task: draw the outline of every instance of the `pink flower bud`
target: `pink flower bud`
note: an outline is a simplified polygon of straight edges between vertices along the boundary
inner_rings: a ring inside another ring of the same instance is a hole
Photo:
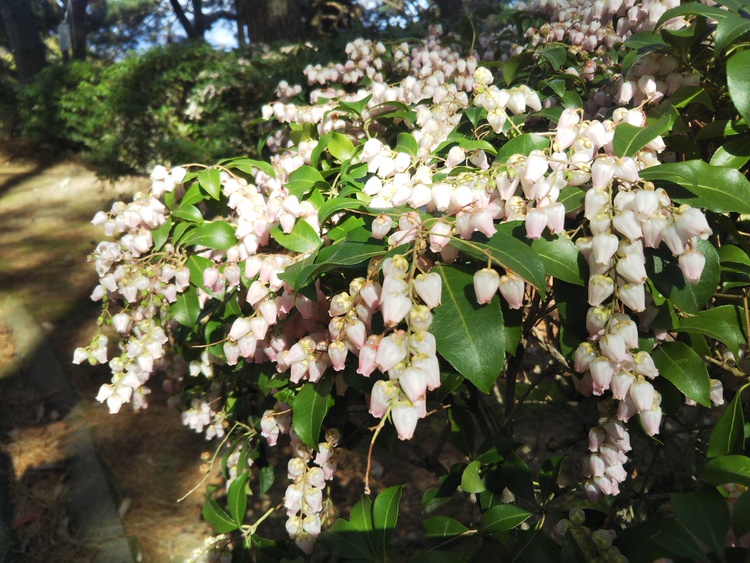
[[[592,186],[594,190],[597,190],[605,188],[610,185],[616,169],[615,161],[614,157],[608,155],[596,159],[591,167]]]
[[[376,368],[376,363],[375,361],[378,349],[378,336],[372,334],[367,340],[365,344],[361,349],[359,355],[359,360],[357,372],[365,377],[369,377]]]
[[[641,284],[645,282],[648,277],[645,268],[642,257],[637,254],[630,254],[617,261],[616,270],[618,275],[628,282],[636,284]]]
[[[422,371],[409,366],[401,375],[398,380],[401,388],[412,403],[415,403],[421,399],[424,399],[426,394],[427,386],[425,375]]]
[[[583,373],[589,369],[589,366],[593,359],[597,357],[596,349],[590,342],[582,342],[576,350],[574,360],[574,369],[579,373]]]
[[[588,301],[589,305],[594,306],[600,305],[614,293],[615,287],[614,281],[609,276],[603,275],[594,275],[589,278],[588,289]]]
[[[583,474],[587,477],[599,477],[604,475],[606,465],[600,455],[596,453],[593,453],[584,458]]]
[[[507,275],[501,276],[499,284],[499,290],[511,309],[518,309],[522,307],[524,298],[525,288],[525,283],[522,278],[509,271]]]
[[[634,370],[636,374],[653,379],[659,375],[658,369],[656,367],[651,356],[645,351],[641,351],[634,355],[633,362]]]
[[[335,371],[340,371],[344,369],[348,350],[346,346],[343,342],[333,342],[328,347],[328,354],[331,360],[332,365]]]
[[[608,322],[611,316],[611,312],[609,308],[600,306],[596,306],[589,309],[586,316],[586,327],[589,334],[593,339],[603,335]]]
[[[639,419],[646,433],[651,436],[658,434],[662,416],[662,409],[658,406],[649,410],[639,412]]]
[[[645,289],[644,284],[626,283],[617,288],[617,295],[623,304],[635,312],[642,312],[646,309],[645,300]]]
[[[249,334],[242,337],[238,340],[239,351],[241,356],[248,359],[254,356],[257,346],[257,341],[253,335]]]
[[[599,356],[591,362],[589,368],[593,385],[592,389],[592,393],[597,396],[601,395],[605,391],[609,389],[611,381],[615,371],[615,364],[606,357],[604,356]]]
[[[620,364],[626,361],[630,358],[630,354],[628,353],[624,339],[619,335],[609,333],[611,334],[605,334],[599,341],[599,346],[602,353],[615,363]]]
[[[227,364],[231,366],[237,364],[239,357],[240,350],[238,345],[236,342],[228,341],[224,343],[223,349],[226,359]]]
[[[395,399],[398,393],[398,387],[391,381],[380,380],[375,383],[372,389],[370,397],[370,404],[369,411],[371,415],[377,418],[382,418],[391,404]]]
[[[263,299],[269,294],[269,290],[263,282],[256,280],[251,285],[248,291],[246,299],[248,303],[254,307]]]
[[[381,240],[387,236],[393,226],[393,221],[391,217],[385,214],[380,214],[377,218],[373,220],[371,227],[373,239],[374,238]]]
[[[496,271],[490,268],[485,268],[474,273],[473,283],[478,304],[485,304],[490,302],[498,290],[500,283],[500,276]]]
[[[234,322],[228,336],[229,339],[236,342],[251,331],[251,323],[249,319],[242,317],[238,317]]]
[[[595,263],[601,265],[607,265],[616,252],[619,244],[619,240],[617,236],[612,234],[598,234],[593,237],[592,244],[592,253]]]
[[[564,205],[559,202],[554,202],[544,209],[547,221],[547,226],[551,234],[556,234],[564,231],[565,211]]]
[[[723,389],[722,382],[717,379],[711,379],[710,382],[711,383],[710,390],[710,398],[711,402],[714,407],[723,405],[725,401],[724,402]]]
[[[623,370],[613,376],[610,386],[613,398],[620,400],[624,400],[627,396],[630,388],[635,379],[632,373]]]
[[[441,221],[437,221],[432,224],[429,231],[430,249],[431,251],[437,253],[446,245],[450,242],[450,234],[452,230],[452,226],[445,222]]]
[[[589,451],[593,452],[597,452],[601,445],[605,442],[606,438],[606,434],[604,430],[598,427],[594,427],[589,431],[588,438],[588,443]]]
[[[381,301],[380,306],[384,322],[388,325],[394,326],[399,324],[405,318],[412,306],[411,300],[408,296],[395,292],[388,292],[384,291],[381,297]]]
[[[404,440],[408,440],[412,438],[420,415],[420,410],[418,407],[404,403],[398,403],[392,409],[391,414],[394,425],[396,428],[399,439]]]
[[[220,273],[219,270],[213,267],[207,267],[203,273],[203,278],[204,286],[208,288],[212,288],[219,278]]]
[[[404,331],[397,331],[382,339],[378,347],[375,361],[381,371],[385,372],[389,370],[405,359],[407,355],[407,342]]]
[[[415,290],[424,303],[430,308],[434,308],[440,305],[442,296],[442,279],[438,273],[433,272],[426,274],[420,274],[416,276],[413,282],[413,286]]]
[[[639,376],[637,380],[630,386],[629,396],[632,400],[634,405],[638,412],[648,411],[652,409],[655,394],[655,391],[652,385],[642,377]]]
[[[547,216],[543,210],[534,208],[527,213],[525,220],[525,225],[527,237],[532,240],[541,238],[542,233],[547,225]]]
[[[691,283],[697,283],[700,281],[705,265],[706,259],[702,252],[692,249],[679,256],[678,260],[680,268],[685,278],[686,282]]]

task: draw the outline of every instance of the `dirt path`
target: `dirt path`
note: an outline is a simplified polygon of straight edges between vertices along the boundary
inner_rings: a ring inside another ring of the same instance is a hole
[[[113,417],[93,399],[99,386],[108,379],[106,369],[74,365],[70,362],[74,348],[86,344],[96,329],[97,307],[87,298],[96,282],[95,272],[85,259],[102,234],[88,222],[97,210],[108,208],[115,199],[128,199],[148,181],[142,178],[111,184],[99,181],[93,172],[74,162],[42,163],[14,160],[0,152],[0,299],[10,297],[22,303],[46,333],[57,359],[81,398],[84,414],[98,454],[108,472],[115,502],[120,506],[125,531],[136,542],[143,561],[180,561],[211,532],[199,517],[204,494],[201,489],[183,503],[175,502],[203,478],[201,455],[211,450],[211,445],[181,425],[178,412],[167,409],[157,392],[152,397],[151,406],[142,413],[123,412]],[[17,477],[11,487],[17,506],[24,506],[24,513],[15,515],[14,530],[28,556],[43,554],[47,560],[65,560],[86,555],[85,539],[69,535],[64,513],[59,514],[64,496],[64,460],[53,461],[62,468],[55,478],[49,480],[50,457],[30,455],[41,436],[44,449],[54,448],[64,430],[51,411],[45,410],[45,398],[36,397],[16,378],[4,378],[3,367],[13,364],[12,336],[3,333],[4,353],[0,360],[0,446],[10,456]],[[47,481],[59,503],[38,505],[39,488]],[[53,528],[42,536],[39,530]]]

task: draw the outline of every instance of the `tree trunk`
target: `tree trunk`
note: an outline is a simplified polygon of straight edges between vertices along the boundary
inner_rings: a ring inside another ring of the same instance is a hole
[[[18,78],[22,81],[28,81],[45,66],[45,49],[40,37],[37,22],[31,10],[30,0],[0,0],[0,18],[4,24],[10,47],[13,53]]]
[[[250,41],[254,43],[268,43],[280,40],[291,40],[298,41],[304,38],[305,30],[303,16],[303,3],[299,0],[244,0],[245,10],[249,31]]]
[[[72,50],[74,59],[85,60],[86,56],[86,13],[88,0],[69,0],[71,3],[70,19],[71,37]]]
[[[236,16],[238,46],[242,51],[246,45],[245,28],[247,24],[247,20],[245,10],[245,3],[241,0],[235,0],[234,4]]]

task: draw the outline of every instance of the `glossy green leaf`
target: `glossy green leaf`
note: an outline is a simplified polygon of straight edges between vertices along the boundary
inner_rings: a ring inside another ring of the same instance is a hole
[[[564,456],[556,456],[549,459],[544,462],[539,472],[539,487],[542,498],[545,503],[553,497],[562,465],[565,458]]]
[[[215,500],[211,499],[207,499],[203,506],[202,513],[205,520],[219,533],[227,533],[231,532],[239,527],[237,523],[221,508]]]
[[[366,538],[366,534],[357,531],[350,523],[343,519],[338,519],[333,524],[328,531],[322,532],[319,537],[319,541],[331,555],[341,557],[347,560],[359,560],[374,561],[375,557],[368,545]]]
[[[661,375],[668,380],[680,391],[703,406],[710,406],[710,379],[702,359],[691,347],[681,342],[669,342],[663,344],[652,353],[653,360]]]
[[[665,115],[655,122],[644,127],[638,127],[625,123],[621,123],[615,130],[613,141],[614,154],[618,157],[630,157],[634,156],[644,147],[649,143],[666,132],[669,126],[669,117]]]
[[[176,302],[171,305],[170,311],[174,319],[184,326],[190,327],[194,327],[200,314],[201,310],[197,290],[192,286],[184,292],[178,295]]]
[[[217,200],[220,199],[222,186],[221,187],[220,173],[219,169],[211,168],[202,171],[199,173],[197,178],[201,188],[212,198]]]
[[[586,191],[577,186],[569,186],[562,189],[557,201],[563,204],[567,213],[571,213],[580,209],[583,207]]]
[[[489,393],[504,364],[504,335],[502,310],[497,296],[488,305],[477,305],[473,287],[473,275],[465,270],[449,266],[439,266],[433,269],[442,277],[442,304],[433,310],[434,319],[430,330],[436,337],[438,352],[460,373],[485,393]]]
[[[727,12],[715,6],[709,6],[696,2],[689,2],[668,10],[661,16],[656,25],[657,28],[669,20],[676,17],[696,15],[705,17],[720,21],[726,16]]]
[[[360,209],[366,205],[359,200],[347,198],[335,198],[326,201],[319,208],[318,213],[319,221],[323,224],[328,218],[337,213],[348,210],[356,209]]]
[[[533,150],[547,150],[550,146],[550,138],[542,135],[532,133],[528,133],[517,136],[511,139],[507,142],[498,150],[496,160],[499,162],[505,162],[513,155],[519,154],[527,157]]]
[[[707,463],[701,476],[702,480],[712,485],[717,486],[727,483],[735,483],[746,486],[750,486],[750,458],[743,455],[726,455],[712,459]]]
[[[362,112],[366,107],[373,95],[368,95],[358,101],[354,102],[348,102],[340,101],[337,110],[351,113],[360,118]]]
[[[252,177],[254,177],[257,168],[272,178],[276,178],[276,174],[274,168],[269,162],[243,157],[236,157],[218,163],[229,169],[237,169]]]
[[[668,101],[674,108],[681,109],[692,104],[702,105],[713,111],[715,109],[710,94],[703,88],[699,86],[683,86],[668,97]]]
[[[461,479],[461,488],[468,493],[482,493],[486,488],[481,477],[480,472],[482,464],[476,460],[469,463],[464,470]]]
[[[534,488],[530,468],[516,453],[507,456],[502,466],[502,474],[503,480],[508,489],[516,495],[534,502]]]
[[[239,528],[242,524],[245,516],[247,505],[247,483],[251,474],[247,471],[232,481],[227,494],[227,501],[230,514],[234,519]]]
[[[675,493],[669,496],[680,523],[684,526],[694,535],[708,546],[717,555],[723,554],[730,522],[730,515],[726,500],[722,496],[715,488],[705,488],[692,493]]]
[[[164,223],[157,228],[152,231],[152,235],[154,244],[153,250],[158,252],[162,248],[169,236],[173,225],[171,218],[168,218]]]
[[[560,46],[548,46],[540,51],[541,56],[548,60],[555,71],[559,70],[561,66],[565,63],[567,56],[567,49]]]
[[[702,128],[700,130],[696,136],[697,141],[698,140],[735,136],[743,133],[747,131],[749,127],[744,123],[744,119],[737,122],[724,119],[725,120],[716,120],[707,124]]]
[[[737,392],[737,393],[732,401],[725,407],[724,411],[714,426],[710,436],[709,447],[706,455],[710,458],[733,454],[740,454],[743,452],[744,436],[744,423],[745,425],[741,395],[746,385]]]
[[[351,266],[359,264],[369,260],[374,257],[381,256],[386,253],[387,248],[381,244],[350,242],[345,240],[340,243],[323,248],[319,253],[316,262],[342,266]]]
[[[531,513],[512,504],[500,504],[490,508],[482,515],[481,529],[484,534],[493,534],[510,530],[518,526],[530,517]]]
[[[720,280],[720,270],[719,259],[716,249],[709,241],[700,240],[697,247],[705,256],[706,262],[700,281],[694,284],[685,282],[684,277],[679,267],[678,259],[673,257],[665,251],[658,252],[646,251],[646,268],[650,278],[661,294],[667,297],[679,308],[689,313],[697,314],[713,296]]]
[[[349,521],[355,530],[365,532],[369,532],[373,530],[374,526],[372,510],[372,501],[369,496],[363,495],[351,510]]]
[[[675,521],[668,520],[664,522],[659,530],[652,538],[655,543],[661,547],[668,550],[672,554],[694,561],[709,561],[696,541],[688,530]]]
[[[378,494],[373,504],[373,516],[374,532],[378,548],[381,553],[385,554],[389,547],[391,537],[396,527],[398,521],[400,504],[404,485],[400,485],[390,487]]]
[[[290,174],[286,187],[288,188],[290,194],[300,198],[318,184],[327,186],[328,184],[318,170],[308,165],[304,165]]]
[[[730,140],[716,150],[711,159],[710,164],[714,166],[722,166],[737,169],[742,169],[750,159],[750,140],[745,138]]]
[[[333,400],[330,394],[332,382],[330,378],[324,377],[321,381],[314,383],[306,383],[296,395],[293,406],[293,423],[295,431],[304,444],[317,450],[323,421],[329,409],[333,404]]]
[[[435,538],[448,538],[460,535],[469,531],[467,527],[457,520],[446,516],[434,516],[423,521],[423,525],[425,533],[428,537]]]
[[[716,54],[721,54],[727,46],[750,34],[750,21],[731,12],[727,12],[725,16],[719,23],[715,32],[714,41],[714,50]]]
[[[395,150],[399,152],[404,152],[412,156],[416,156],[419,150],[419,146],[415,138],[411,133],[402,132],[398,134],[397,140],[397,144]]]
[[[180,200],[180,204],[184,206],[190,205],[194,205],[202,201],[206,200],[207,195],[204,190],[202,190],[199,183],[193,183],[186,191]]]
[[[348,160],[354,155],[355,149],[353,144],[349,137],[337,132],[332,132],[330,140],[328,144],[328,149],[332,156],[341,162]]]
[[[656,31],[646,30],[648,31],[642,31],[635,33],[626,39],[624,43],[625,46],[631,49],[638,50],[655,46],[657,45],[666,46],[666,44],[660,33]]]
[[[468,457],[471,458],[473,454],[475,438],[474,423],[472,416],[469,409],[453,404],[448,411],[448,417],[451,424],[451,441],[454,446]]]
[[[732,512],[732,528],[736,537],[739,538],[750,532],[750,492],[744,492],[735,503]]]
[[[680,162],[660,164],[640,171],[641,177],[646,180],[667,182],[667,190],[671,198],[681,203],[688,203],[693,206],[707,209],[718,213],[729,212],[750,213],[750,182],[740,171],[722,166],[713,166],[701,160],[692,160]],[[750,83],[747,92],[750,96]],[[746,68],[750,72],[750,65]]]
[[[737,110],[746,121],[750,119],[750,50],[745,49],[738,51],[729,58],[727,62],[727,82],[730,96]]]
[[[172,217],[173,217],[187,221],[198,223],[203,223],[204,220],[202,215],[198,208],[193,205],[187,205],[183,204],[171,213]]]
[[[269,465],[259,469],[260,493],[262,495],[266,494],[270,490],[274,483],[275,479],[275,475],[274,466]]]
[[[531,247],[543,261],[546,275],[550,276],[575,285],[583,286],[587,285],[588,274],[585,260],[575,244],[566,235],[545,235],[544,237],[533,241]]]
[[[192,254],[187,258],[186,266],[190,272],[190,282],[197,287],[204,288],[204,270],[209,267],[215,267],[215,262],[205,257]]]
[[[283,247],[294,252],[303,253],[312,252],[321,246],[323,242],[319,235],[307,221],[303,219],[298,219],[291,232],[285,233],[277,226],[271,229],[271,235],[275,241]]]
[[[238,243],[235,234],[235,227],[224,221],[218,221],[208,222],[203,224],[193,231],[183,242],[183,244],[201,246],[208,248],[219,250],[226,250]]]
[[[742,328],[744,321],[743,314],[739,307],[731,305],[723,305],[710,309],[704,310],[689,318],[681,319],[678,329],[681,332],[691,332],[705,335],[725,344],[737,357],[740,345],[746,343]]]
[[[746,252],[736,245],[724,244],[718,250],[718,254],[720,261],[722,270],[738,273],[744,273],[750,275],[750,258]]]

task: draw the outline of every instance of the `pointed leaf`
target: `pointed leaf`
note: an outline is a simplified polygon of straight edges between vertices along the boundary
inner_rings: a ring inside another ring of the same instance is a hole
[[[613,141],[613,148],[616,157],[630,157],[634,156],[644,147],[649,143],[666,132],[669,127],[669,116],[665,115],[655,122],[644,127],[638,127],[625,123],[621,123],[615,130]]]
[[[750,159],[750,140],[743,138],[730,140],[716,150],[709,163],[714,166],[723,166],[741,170]]]
[[[669,550],[670,553],[696,561],[709,561],[692,535],[682,526],[676,522],[670,520],[664,522],[658,532],[652,538],[655,543],[665,549]]]
[[[323,241],[318,234],[308,222],[303,219],[298,219],[290,233],[285,233],[277,226],[271,229],[271,235],[275,241],[285,248],[300,253],[304,253],[311,252],[321,246]]]
[[[692,348],[681,342],[670,342],[663,344],[652,353],[653,360],[661,375],[668,380],[679,390],[687,396],[702,405],[708,407],[710,406],[710,379],[702,359]]]
[[[470,530],[460,522],[452,518],[445,516],[436,516],[424,520],[423,525],[426,535],[433,538],[448,538],[463,534]]]
[[[328,531],[320,533],[319,541],[331,555],[345,558],[347,560],[364,560],[371,561],[375,559],[374,555],[371,551],[366,540],[366,534],[358,531],[348,522],[342,519],[338,519],[333,524]]]
[[[730,454],[741,454],[743,450],[744,436],[744,417],[741,398],[743,387],[737,393],[731,402],[726,406],[724,411],[716,423],[711,433],[707,457],[713,458]]]
[[[327,201],[319,208],[318,213],[319,220],[321,224],[334,214],[347,210],[355,209],[359,209],[365,206],[365,204],[356,199],[344,198],[335,198]]]
[[[681,524],[702,541],[717,555],[722,555],[730,522],[730,515],[726,500],[722,496],[715,488],[700,489],[693,493],[675,493],[669,496]]]
[[[346,136],[337,132],[332,132],[330,140],[328,144],[328,149],[332,156],[342,162],[351,159],[355,151],[352,141]]]
[[[740,345],[746,342],[740,323],[744,323],[741,310],[737,307],[732,305],[723,305],[718,307],[701,311],[694,316],[681,320],[678,328],[678,332],[692,332],[702,334],[719,341],[726,345],[732,353],[738,356]]]
[[[246,511],[247,503],[247,492],[246,488],[248,480],[250,476],[250,472],[245,472],[232,481],[228,491],[227,498],[229,511],[238,526],[242,525]]]
[[[233,521],[230,517],[218,504],[214,499],[207,499],[203,506],[202,513],[205,520],[214,527],[217,532],[222,534],[231,532],[239,527],[237,523]]]
[[[329,409],[333,403],[330,393],[332,384],[330,378],[324,378],[317,383],[306,383],[296,395],[293,406],[293,423],[295,431],[303,443],[317,450],[322,423]]]
[[[485,393],[489,393],[504,364],[505,344],[502,310],[497,296],[488,305],[477,305],[473,288],[473,275],[464,270],[449,266],[439,266],[433,269],[442,277],[442,304],[433,311],[434,319],[430,330],[436,337],[438,352],[460,373]]]
[[[505,461],[502,465],[502,474],[503,480],[509,490],[518,496],[534,502],[534,489],[529,466],[515,453],[507,457]]]
[[[525,521],[531,516],[531,513],[511,504],[500,504],[492,507],[485,512],[482,517],[482,532],[485,534],[491,534],[511,530]]]
[[[376,544],[380,553],[385,554],[388,549],[391,536],[396,527],[399,515],[399,511],[403,485],[398,485],[386,489],[377,496],[373,504],[374,530],[376,540]]]
[[[732,511],[732,526],[734,533],[738,539],[750,531],[750,492],[746,492],[737,499]]]
[[[481,462],[475,460],[469,463],[464,470],[461,479],[461,488],[468,493],[482,493],[486,488],[481,478],[480,471],[482,465]]]
[[[515,137],[507,142],[498,150],[496,160],[499,162],[506,162],[512,155],[519,154],[527,157],[533,150],[545,150],[549,148],[551,142],[549,138],[541,135],[531,133],[527,133]]]
[[[234,227],[225,221],[214,221],[209,223],[205,223],[190,233],[183,242],[183,244],[190,245],[197,245],[218,250],[226,250],[238,243],[235,235],[236,231]]]
[[[543,261],[546,275],[576,285],[585,286],[588,272],[585,260],[575,244],[565,235],[554,236],[549,235],[533,241],[531,247]]]
[[[308,165],[304,165],[290,174],[287,184],[287,188],[290,194],[300,198],[319,183],[325,186],[329,186],[318,170]]]
[[[187,291],[177,296],[176,302],[172,304],[170,310],[172,317],[185,327],[194,327],[200,314],[201,309],[197,291],[195,287],[190,287]]]
[[[216,200],[220,199],[222,186],[221,187],[220,173],[219,169],[213,168],[204,170],[199,173],[197,178],[201,188],[211,197]]]
[[[750,121],[750,50],[744,49],[736,52],[727,60],[727,83],[730,96],[736,108],[740,114],[746,121]]]
[[[275,476],[274,467],[270,465],[260,468],[259,472],[260,486],[260,494],[263,495],[267,493],[271,488],[275,480]]]
[[[727,455],[712,459],[707,463],[701,476],[701,480],[713,485],[718,486],[727,483],[735,483],[746,486],[750,486],[750,458],[743,455]]]

